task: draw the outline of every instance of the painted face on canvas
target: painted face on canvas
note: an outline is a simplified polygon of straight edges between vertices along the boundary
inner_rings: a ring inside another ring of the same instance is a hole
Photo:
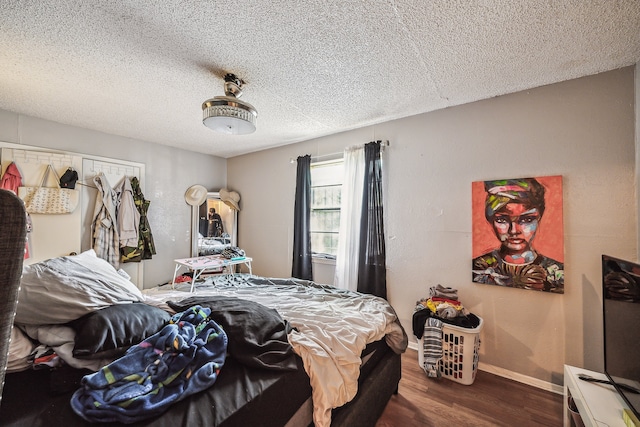
[[[538,227],[540,216],[539,212],[537,208],[531,208],[519,203],[509,203],[494,214],[491,222],[496,236],[501,241],[502,249],[510,253],[517,253],[530,250],[530,246]]]

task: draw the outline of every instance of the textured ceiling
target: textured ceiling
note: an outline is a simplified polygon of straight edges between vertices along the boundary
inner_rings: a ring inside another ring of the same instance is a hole
[[[0,9],[0,108],[10,111],[95,130],[226,157],[292,143],[334,133],[630,65],[640,61],[640,1],[634,0],[494,0],[459,1],[447,0],[238,0],[230,1],[208,0],[3,0]],[[231,71],[246,81],[242,98],[258,109],[257,131],[252,135],[232,136],[215,133],[202,125],[202,101],[224,93],[222,75]]]

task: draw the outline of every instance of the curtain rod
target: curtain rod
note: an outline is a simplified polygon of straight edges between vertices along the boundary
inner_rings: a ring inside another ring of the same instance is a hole
[[[344,151],[340,152],[338,152],[321,155],[314,156],[310,156],[312,161],[317,161],[322,158],[331,157],[340,155],[344,154]],[[382,141],[383,140],[379,140],[376,142],[380,142],[380,153],[384,152],[385,147],[391,146],[388,140]],[[296,163],[297,160],[293,158],[290,158],[290,162],[291,164]]]

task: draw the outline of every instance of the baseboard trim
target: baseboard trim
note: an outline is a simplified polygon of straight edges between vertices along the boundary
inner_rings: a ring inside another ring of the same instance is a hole
[[[541,389],[558,394],[564,394],[564,387],[561,385],[557,385],[552,383],[528,376],[511,371],[505,369],[481,362],[479,362],[478,369],[483,371],[532,386]],[[408,348],[418,351],[418,346],[416,342],[409,342]]]

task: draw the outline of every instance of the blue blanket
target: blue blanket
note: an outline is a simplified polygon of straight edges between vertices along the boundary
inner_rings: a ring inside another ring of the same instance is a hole
[[[226,334],[218,324],[209,319],[210,309],[199,306],[194,306],[173,316],[170,322],[161,331],[129,349],[125,355],[98,371],[83,378],[81,388],[74,393],[71,400],[71,406],[78,415],[90,422],[110,422],[131,423],[161,414],[172,404],[213,385],[225,360],[228,342]]]

